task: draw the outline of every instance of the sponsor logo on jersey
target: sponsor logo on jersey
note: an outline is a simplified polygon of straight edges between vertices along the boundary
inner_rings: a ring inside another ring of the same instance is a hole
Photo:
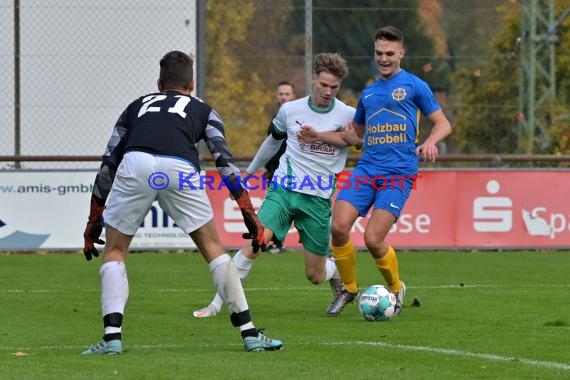
[[[304,146],[310,151],[308,152],[319,154],[330,155],[334,155],[336,151],[335,147],[331,146],[330,144],[324,143],[309,143]]]
[[[371,125],[367,126],[367,133],[370,134],[381,133],[406,131],[407,129],[407,124],[405,123],[396,123],[392,124],[388,123],[383,124]]]
[[[397,88],[393,90],[392,94],[392,98],[397,101],[401,101],[404,100],[407,94],[405,89],[401,88]]]
[[[370,125],[366,127],[367,136],[366,138],[366,142],[368,146],[379,144],[406,143],[408,142],[406,132],[408,128],[406,122],[402,123],[386,123],[382,124]]]
[[[368,136],[366,140],[368,146],[379,144],[391,144],[404,143],[408,142],[407,135],[403,132],[395,135],[388,134],[381,136]]]

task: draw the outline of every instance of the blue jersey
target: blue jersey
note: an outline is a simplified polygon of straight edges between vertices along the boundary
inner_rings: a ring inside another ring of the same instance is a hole
[[[356,123],[365,124],[364,139],[364,151],[358,164],[371,166],[379,171],[390,173],[413,174],[417,173],[419,159],[416,154],[419,132],[419,123],[421,114],[428,115],[441,109],[428,85],[418,77],[403,70],[386,80],[380,79],[367,86],[360,95],[354,119]]]

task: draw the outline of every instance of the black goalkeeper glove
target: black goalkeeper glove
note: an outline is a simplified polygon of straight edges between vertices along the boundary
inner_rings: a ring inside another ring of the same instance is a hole
[[[93,244],[106,244],[100,237],[104,224],[102,215],[104,208],[104,201],[101,205],[101,201],[92,196],[91,201],[90,212],[87,224],[83,235],[84,237],[84,247],[83,251],[87,261],[91,260],[93,256],[98,258],[99,253]]]

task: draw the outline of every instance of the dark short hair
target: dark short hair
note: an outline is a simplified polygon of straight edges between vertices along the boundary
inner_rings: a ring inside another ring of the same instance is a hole
[[[188,54],[178,51],[172,51],[165,54],[160,61],[160,74],[159,79],[165,89],[182,88],[189,88],[193,79],[193,61]]]
[[[290,82],[286,80],[284,80],[280,81],[277,85],[277,87],[279,87],[285,85],[292,87],[293,90],[295,90],[295,86]]]
[[[397,28],[393,26],[387,26],[381,28],[376,31],[375,36],[375,41],[378,40],[394,41],[399,42],[403,44],[404,40],[404,36],[402,31]]]
[[[348,76],[349,70],[346,60],[338,53],[323,53],[315,55],[313,63],[313,73],[318,75],[319,73],[324,71],[333,75],[337,77],[342,80]]]

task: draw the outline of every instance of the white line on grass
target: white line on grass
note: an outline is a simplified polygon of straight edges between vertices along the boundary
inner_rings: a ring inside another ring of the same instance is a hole
[[[518,357],[504,356],[493,354],[480,353],[427,346],[416,346],[378,342],[354,341],[347,341],[345,342],[316,342],[294,343],[298,345],[344,346],[369,346],[420,352],[425,352],[462,357],[468,357],[497,362],[505,362],[522,363],[530,366],[547,368],[551,369],[570,370],[570,364],[550,361],[544,361]],[[137,349],[181,348],[185,347],[194,348],[209,348],[213,347],[234,346],[238,344],[207,344],[185,345],[168,344],[150,345],[134,345],[128,346],[128,348]],[[0,346],[0,351],[14,351],[51,350],[78,350],[85,349],[85,346],[62,345],[60,346],[49,345],[51,346],[24,347]]]
[[[408,289],[450,289],[473,288],[503,288],[503,285],[483,284],[449,284],[445,285],[408,286]],[[292,287],[246,287],[245,290],[254,292],[278,291],[319,290],[328,289],[327,287],[313,286],[294,286]],[[67,289],[56,290],[58,289],[0,289],[0,294],[23,293],[67,293],[71,291]],[[152,289],[147,291],[159,292],[186,293],[197,293],[210,292],[214,290],[213,286],[212,288],[166,288]],[[510,286],[512,288],[541,288],[545,289],[556,288],[569,288],[570,284],[537,284]],[[99,292],[99,289],[94,288],[92,289],[82,289],[84,290],[73,289],[73,291],[92,292]]]
[[[474,352],[440,348],[425,346],[416,346],[375,342],[356,341],[352,342],[323,343],[326,345],[362,345],[383,347],[408,351],[419,351],[464,357],[472,357],[491,361],[508,362],[516,362],[523,363],[528,365],[554,369],[570,370],[570,364],[549,361],[545,361],[516,357],[503,356],[492,354],[478,353]]]

